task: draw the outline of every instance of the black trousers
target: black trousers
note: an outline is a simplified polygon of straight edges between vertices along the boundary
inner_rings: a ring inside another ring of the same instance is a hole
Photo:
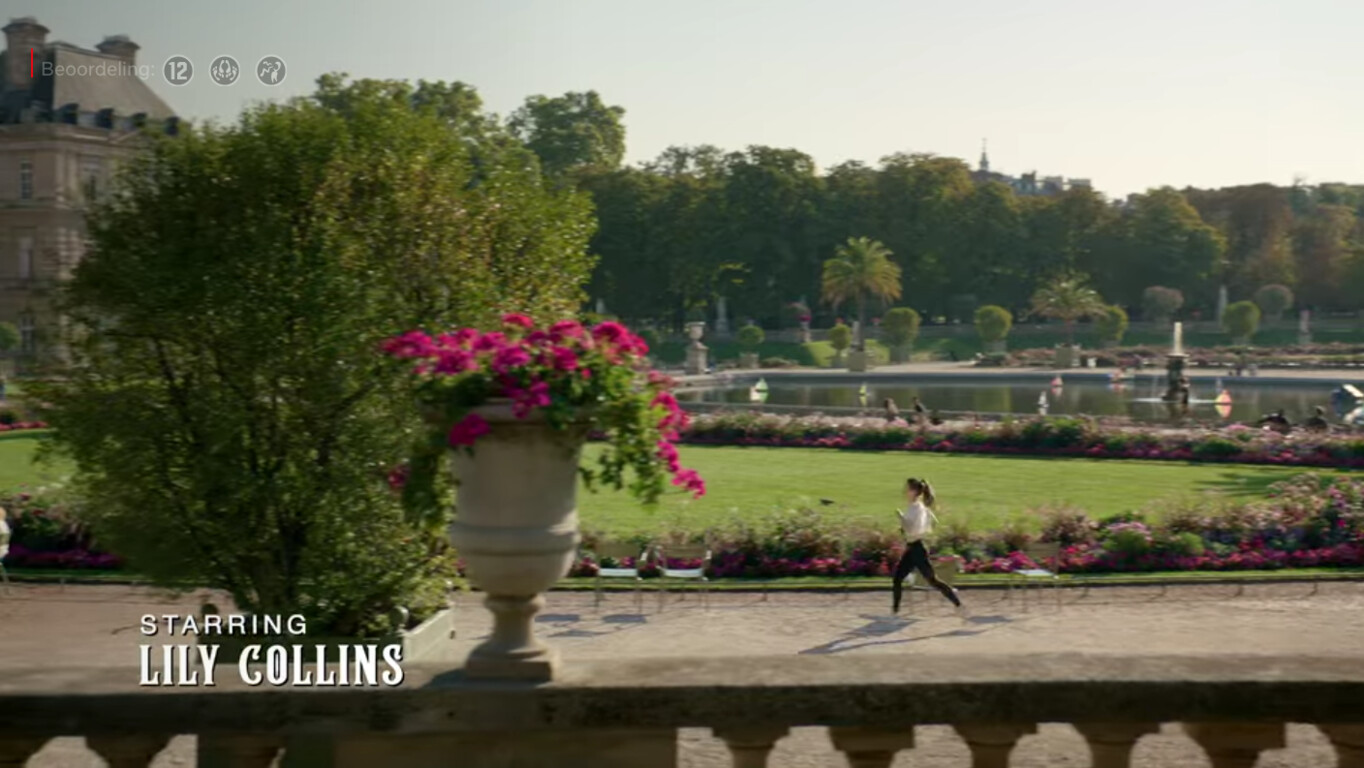
[[[960,606],[961,602],[954,589],[936,577],[926,548],[922,541],[915,541],[907,546],[896,567],[893,584],[893,610],[898,612],[902,600],[903,582],[911,572],[917,570],[927,583],[937,589],[956,606]]]

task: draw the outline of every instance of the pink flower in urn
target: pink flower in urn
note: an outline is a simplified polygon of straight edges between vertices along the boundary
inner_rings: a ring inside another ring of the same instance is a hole
[[[452,427],[448,436],[448,441],[451,446],[466,446],[473,445],[478,438],[490,432],[490,425],[480,414],[468,414],[459,422]]]
[[[679,455],[676,447],[666,440],[662,440],[657,443],[657,455],[667,463],[668,470],[673,473],[680,472]]]
[[[466,328],[456,331],[453,335],[455,344],[461,348],[472,349],[474,344],[477,342],[481,335],[477,330],[470,328]]]
[[[528,417],[532,410],[537,407],[548,407],[551,403],[550,391],[548,383],[541,381],[536,381],[528,389],[513,390],[510,394],[515,401],[513,408],[513,415],[520,420]]]
[[[534,326],[533,321],[526,315],[519,313],[508,313],[501,318],[504,325],[525,330],[531,330]]]
[[[473,348],[476,351],[483,352],[494,351],[506,346],[506,336],[499,332],[494,332],[483,335],[474,341]]]
[[[661,406],[670,412],[674,412],[680,409],[679,403],[674,395],[669,392],[658,392],[650,403],[651,407],[657,407]]]
[[[390,356],[401,359],[427,356],[435,352],[435,345],[429,335],[421,331],[411,331],[387,340],[382,345],[383,351]]]
[[[692,492],[695,498],[699,498],[705,494],[706,490],[704,481],[695,470],[689,469],[684,469],[675,474],[672,484],[679,486],[685,486],[688,490]]]
[[[477,368],[477,362],[472,353],[461,349],[443,349],[438,354],[437,362],[433,369],[436,373],[445,374],[460,374]]]
[[[631,336],[627,329],[619,323],[612,321],[608,321],[600,324],[593,328],[592,332],[592,336],[598,340],[618,345],[626,342]]]
[[[584,330],[582,325],[574,320],[563,320],[553,324],[549,329],[549,333],[553,341],[557,343],[567,339],[575,339],[584,337]]]
[[[522,367],[531,362],[531,357],[522,347],[502,347],[496,352],[492,364],[493,370],[499,373],[504,373],[510,369]]]
[[[553,366],[556,370],[565,371],[572,371],[576,369],[579,363],[577,355],[570,349],[565,347],[555,347],[552,351],[552,360]]]
[[[812,316],[808,314],[803,314],[799,318],[799,322],[807,324],[812,321]]]

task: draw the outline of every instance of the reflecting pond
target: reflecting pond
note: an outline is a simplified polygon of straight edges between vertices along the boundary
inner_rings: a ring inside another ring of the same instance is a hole
[[[1164,389],[1164,372],[1117,385],[1094,379],[1064,381],[1062,388],[1054,389],[1044,380],[1033,381],[986,379],[928,379],[866,382],[866,405],[878,408],[885,398],[893,399],[902,411],[908,411],[915,395],[919,397],[927,409],[954,412],[1037,414],[1040,398],[1045,397],[1049,414],[1085,414],[1097,416],[1126,416],[1138,421],[1161,422],[1169,420],[1168,405],[1158,400]],[[1325,407],[1334,421],[1330,396],[1340,383],[1329,381],[1296,384],[1258,383],[1252,378],[1220,380],[1196,379],[1192,382],[1191,412],[1195,418],[1250,422],[1269,412],[1283,408],[1291,422],[1305,421],[1317,405]],[[861,406],[860,384],[796,384],[775,379],[769,383],[767,404],[855,408]],[[678,393],[679,399],[692,401],[750,403],[750,388],[743,386]],[[1219,383],[1231,395],[1231,407],[1219,409],[1214,401],[1219,392]]]

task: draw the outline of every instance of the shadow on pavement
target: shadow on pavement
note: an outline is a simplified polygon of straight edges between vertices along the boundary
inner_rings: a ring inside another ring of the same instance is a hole
[[[904,644],[937,638],[977,636],[987,631],[990,625],[1010,623],[1012,619],[1001,615],[977,616],[966,619],[966,623],[988,627],[983,629],[959,629],[928,635],[889,640],[872,640],[857,642],[862,639],[885,637],[895,634],[911,626],[917,619],[888,616],[861,615],[861,618],[868,620],[867,624],[849,631],[843,636],[823,645],[800,651],[800,655],[827,655],[876,646]]]

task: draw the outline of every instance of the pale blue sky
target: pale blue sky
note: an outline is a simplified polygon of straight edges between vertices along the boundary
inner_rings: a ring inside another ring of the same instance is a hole
[[[609,103],[625,106],[629,162],[649,159],[669,145],[711,143],[731,150],[755,143],[797,148],[812,155],[823,169],[850,158],[871,162],[894,151],[927,152],[976,160],[987,136],[994,170],[1092,178],[1095,186],[1115,197],[1157,185],[1221,186],[1265,181],[1288,185],[1293,180],[1364,182],[1364,60],[1356,43],[1364,22],[1362,0],[938,0],[686,0],[441,0],[358,3],[318,0],[118,0],[18,0],[7,3],[11,16],[35,15],[61,40],[90,47],[106,34],[126,33],[142,46],[139,60],[159,66],[170,54],[187,54],[199,68],[194,82],[176,89],[155,78],[152,86],[186,116],[229,118],[248,100],[306,93],[319,73],[339,70],[366,77],[461,80],[476,86],[490,109],[505,115],[531,94],[597,89]],[[255,83],[251,66],[266,53],[280,55],[288,65],[287,81],[273,90]],[[215,86],[206,74],[212,58],[227,52],[243,63],[243,77],[232,87]]]

